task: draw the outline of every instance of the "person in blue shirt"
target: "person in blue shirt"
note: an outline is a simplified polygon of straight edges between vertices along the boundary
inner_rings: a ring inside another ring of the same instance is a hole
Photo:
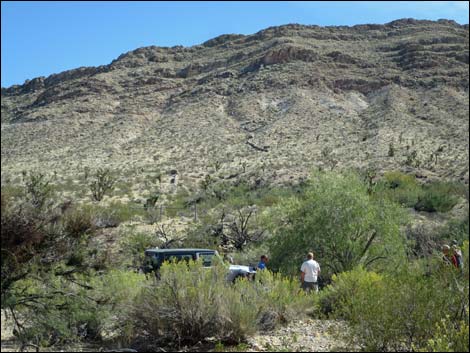
[[[268,261],[268,257],[266,255],[262,255],[260,258],[260,262],[258,263],[257,267],[259,270],[263,270],[266,269],[266,265]]]

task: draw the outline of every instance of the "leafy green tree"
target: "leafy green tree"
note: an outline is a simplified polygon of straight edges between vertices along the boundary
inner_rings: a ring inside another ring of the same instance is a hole
[[[396,267],[405,254],[405,240],[400,231],[400,226],[406,218],[403,211],[398,206],[386,200],[377,200],[368,195],[366,186],[356,174],[319,173],[311,178],[303,196],[287,199],[272,213],[270,222],[273,236],[270,240],[271,265],[285,273],[298,273],[298,270],[308,251],[313,251],[321,265],[324,277],[328,279],[331,275],[350,270],[360,264],[367,268],[379,269]]]

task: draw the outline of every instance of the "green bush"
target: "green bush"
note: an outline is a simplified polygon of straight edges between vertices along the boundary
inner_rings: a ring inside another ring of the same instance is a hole
[[[455,183],[437,181],[426,185],[423,188],[423,192],[420,196],[415,206],[415,210],[430,212],[448,212],[458,203],[459,199],[457,195],[460,191],[456,187]]]
[[[16,309],[21,313],[21,317],[27,318],[17,330],[17,337],[20,342],[36,344],[40,346],[50,346],[58,343],[62,344],[78,341],[82,339],[97,339],[100,335],[101,316],[102,308],[86,296],[83,289],[69,281],[65,281],[62,277],[49,275],[33,279],[22,280],[15,284],[16,290],[22,292],[22,300],[16,303]]]
[[[423,192],[415,177],[395,171],[393,172],[385,172],[383,179],[379,180],[375,188],[375,193],[377,197],[381,198],[385,197],[406,207],[414,207],[418,201]]]
[[[466,313],[467,319],[455,323],[449,315],[448,315],[435,325],[435,330],[432,338],[428,339],[427,344],[425,347],[418,350],[424,352],[464,352],[469,351],[469,329],[468,308]]]
[[[440,239],[446,241],[449,243],[453,240],[457,240],[458,244],[463,244],[464,242],[469,240],[470,229],[469,226],[469,218],[468,216],[462,219],[452,219],[448,221],[444,228],[440,233]],[[468,215],[468,208],[466,214]]]
[[[51,180],[46,175],[39,172],[32,172],[28,173],[24,172],[23,175],[23,180],[25,188],[25,193],[26,198],[34,208],[41,209],[46,206],[49,206],[54,190],[51,185]]]
[[[341,273],[341,274],[332,276],[332,284],[328,286],[324,290],[320,292],[318,303],[320,312],[325,315],[331,314],[338,308],[342,306],[348,305],[348,301],[355,299],[357,294],[372,291],[374,287],[383,286],[383,276],[374,272],[367,271],[361,267],[359,267],[350,271]]]
[[[2,198],[1,227],[1,276],[2,284],[1,289],[3,306],[3,300],[14,294],[13,287],[16,282],[35,275],[39,272],[46,273],[53,271],[56,265],[69,260],[75,264],[80,263],[80,254],[87,243],[88,237],[84,235],[89,229],[90,223],[85,219],[81,219],[81,215],[77,215],[73,213],[64,214],[56,212],[52,213],[46,208],[39,209],[30,203],[29,198],[26,196],[20,199],[15,200],[9,197]]]
[[[90,205],[84,206],[84,212],[88,212],[92,215],[93,221],[96,227],[101,228],[116,227],[120,225],[121,223],[126,222],[138,217],[143,218],[145,214],[144,208],[133,208],[131,205],[123,203],[119,201],[115,201],[107,205]]]
[[[66,276],[54,274],[19,281],[15,285],[15,289],[22,294],[22,299],[16,306],[23,326],[17,328],[17,338],[23,343],[33,343],[40,346],[49,346],[87,340],[94,340],[101,339],[103,335],[112,333],[118,340],[126,341],[131,335],[132,329],[125,320],[125,312],[136,296],[145,281],[143,276],[131,272],[111,271],[105,275],[91,274],[74,276],[72,281]],[[62,272],[66,273],[68,268],[64,268]]]
[[[322,267],[322,277],[328,280],[331,275],[349,270],[360,264],[369,269],[383,269],[396,267],[404,257],[405,240],[400,231],[400,226],[406,218],[402,210],[396,205],[386,200],[374,198],[368,195],[366,187],[355,174],[336,175],[331,173],[320,173],[312,178],[303,195],[285,200],[276,208],[267,222],[270,226],[273,235],[269,242],[271,257],[271,266],[285,273],[298,274],[300,266],[304,260],[308,251],[312,250]]]
[[[141,233],[132,231],[121,234],[120,249],[121,247],[122,251],[126,258],[125,262],[126,264],[129,260],[133,266],[139,266],[143,263],[144,257],[144,251],[149,248],[157,246],[158,239],[154,233]]]
[[[351,328],[349,338],[359,344],[363,349],[373,351],[389,351],[418,350],[427,347],[436,348],[451,343],[460,348],[464,345],[468,352],[468,340],[463,343],[468,334],[468,303],[468,268],[462,273],[454,268],[443,263],[441,258],[424,261],[425,265],[415,263],[398,272],[381,276],[358,269],[334,277],[333,282],[321,295],[320,304],[332,309],[334,317],[348,320]],[[468,241],[463,249],[464,257],[468,257]],[[456,341],[452,342],[449,337],[455,337]],[[441,327],[444,318],[445,329]],[[440,344],[433,340],[440,338]]]
[[[176,336],[178,343],[195,343],[209,337],[213,337],[223,342],[238,343],[261,328],[269,329],[300,315],[308,308],[312,306],[312,296],[307,296],[301,292],[297,283],[265,271],[258,274],[255,281],[239,280],[233,285],[226,282],[227,267],[221,264],[205,269],[200,262],[192,262],[186,263],[165,263],[161,269],[161,279],[143,290],[136,301],[131,314],[131,320],[137,332],[148,332],[147,340],[153,338],[159,341],[174,342]]]

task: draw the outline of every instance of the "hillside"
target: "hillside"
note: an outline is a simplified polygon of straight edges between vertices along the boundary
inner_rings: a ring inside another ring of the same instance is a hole
[[[266,180],[283,183],[302,179],[312,168],[373,168],[379,171],[398,169],[429,179],[446,178],[468,182],[468,163],[469,37],[468,26],[446,20],[430,21],[403,19],[383,25],[365,25],[333,27],[306,26],[293,24],[268,28],[252,35],[223,35],[192,47],[145,47],[123,54],[109,64],[97,67],[84,67],[28,81],[21,85],[1,89],[1,131],[2,182],[15,178],[21,170],[37,169],[57,172],[63,182],[78,175],[86,167],[109,166],[131,181],[138,176],[177,169],[181,184],[191,188],[219,163],[218,171],[221,178],[230,178],[244,172],[261,173]],[[140,192],[133,189],[134,197]]]

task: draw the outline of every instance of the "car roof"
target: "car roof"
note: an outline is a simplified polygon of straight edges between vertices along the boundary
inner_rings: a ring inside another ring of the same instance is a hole
[[[146,249],[145,252],[162,253],[184,253],[203,252],[216,252],[215,250],[209,249],[188,248],[165,249],[151,248],[150,249]]]

